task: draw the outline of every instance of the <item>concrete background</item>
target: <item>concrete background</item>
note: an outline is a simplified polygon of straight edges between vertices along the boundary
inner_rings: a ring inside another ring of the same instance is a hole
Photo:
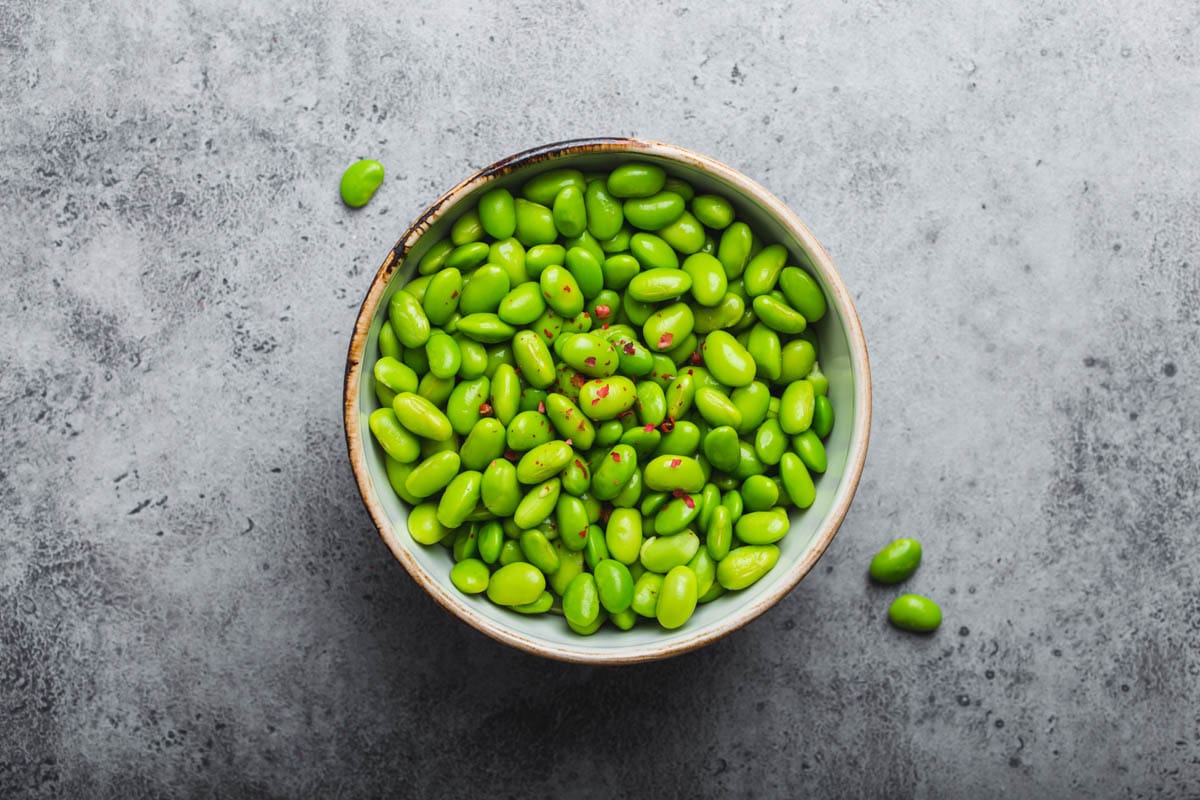
[[[0,790],[0,797],[799,797],[1200,797],[1200,429],[1200,336],[1200,5],[1182,2],[914,3],[481,3],[294,2],[267,9],[222,1],[80,3],[3,0],[0,9]],[[865,478],[846,524],[815,572],[778,607],[745,630],[699,653],[648,666],[610,671],[543,662],[490,642],[436,608],[391,558],[360,505],[346,460],[338,405],[349,329],[372,273],[402,229],[433,197],[477,167],[535,144],[594,134],[636,135],[687,145],[739,168],[786,199],[829,248],[858,302],[875,366],[875,427]],[[909,586],[942,601],[947,623],[932,639],[893,632],[883,616],[893,592],[866,583],[869,555],[898,534],[922,538],[928,558]],[[335,196],[341,169],[365,155],[383,160],[390,176],[370,207],[351,213]]]

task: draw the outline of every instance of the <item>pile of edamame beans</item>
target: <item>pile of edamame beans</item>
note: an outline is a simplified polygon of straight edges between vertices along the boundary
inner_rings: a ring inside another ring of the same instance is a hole
[[[452,224],[449,236],[426,250],[411,281],[391,295],[373,370],[380,408],[369,416],[369,427],[384,452],[391,487],[411,506],[407,528],[416,543],[447,546],[455,562],[450,574],[454,587],[524,614],[559,613],[578,634],[592,634],[607,621],[626,631],[646,617],[668,630],[684,626],[698,605],[752,585],[776,565],[789,524],[788,510],[811,507],[817,494],[813,476],[827,469],[824,444],[835,421],[812,324],[826,314],[826,299],[812,275],[793,264],[785,246],[760,240],[725,197],[700,193],[654,164],[630,161],[603,175],[556,168],[532,177],[515,196],[503,187],[489,190]]]

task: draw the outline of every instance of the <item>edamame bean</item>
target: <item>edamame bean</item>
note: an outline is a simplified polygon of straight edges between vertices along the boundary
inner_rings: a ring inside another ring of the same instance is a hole
[[[572,186],[582,191],[585,187],[584,175],[580,171],[568,168],[550,169],[538,175],[526,182],[522,188],[522,193],[525,198],[544,205],[549,205],[563,188]]]
[[[740,490],[743,498],[746,509],[752,512],[763,512],[775,507],[780,499],[780,491],[776,481],[764,475],[760,474],[748,476],[744,481]]]
[[[788,452],[782,456],[779,467],[784,488],[792,502],[799,508],[803,509],[811,506],[815,500],[815,486],[807,469],[798,455]]]
[[[450,236],[451,240],[456,246],[476,242],[483,237],[485,233],[476,210],[470,210],[457,219],[452,226]]]
[[[672,268],[653,268],[638,273],[630,280],[627,289],[628,296],[640,302],[655,303],[681,296],[692,287],[692,277],[688,272]]]
[[[642,565],[652,572],[665,573],[675,566],[683,565],[689,562],[700,547],[699,537],[691,530],[671,535],[651,537],[645,540],[640,550],[639,559]]]
[[[425,345],[430,372],[438,378],[451,378],[459,371],[462,361],[461,351],[452,337],[442,332],[434,332]]]
[[[487,344],[493,344],[510,340],[516,332],[515,328],[504,322],[495,313],[477,313],[461,317],[458,324],[458,330],[464,335],[476,341]]]
[[[497,563],[504,543],[503,526],[498,522],[493,520],[482,525],[477,536],[477,548],[480,559],[489,565]]]
[[[456,246],[445,259],[445,268],[452,268],[462,270],[471,270],[483,263],[486,259],[490,252],[489,246],[481,242],[472,242]]]
[[[593,624],[600,614],[601,609],[599,593],[594,575],[585,572],[575,577],[568,586],[563,596],[563,612],[568,621],[577,627],[586,628]]]
[[[698,220],[690,213],[685,210],[675,221],[657,230],[656,234],[670,245],[674,250],[685,255],[690,255],[701,251],[706,241],[706,232]]]
[[[535,566],[545,575],[552,575],[559,569],[560,563],[558,554],[545,535],[539,530],[526,530],[520,535],[519,542],[522,551],[527,561]]]
[[[563,441],[552,441],[535,447],[526,452],[518,464],[517,469],[518,480],[522,483],[529,484],[541,483],[564,469],[576,455],[570,445]]]
[[[733,523],[729,508],[722,504],[718,504],[714,508],[706,532],[705,545],[709,554],[715,562],[721,561],[729,552],[732,543]]]
[[[714,307],[721,303],[727,292],[728,283],[724,267],[719,260],[711,255],[703,253],[696,253],[689,256],[682,264],[682,270],[692,279],[691,291],[696,301],[703,306]]]
[[[567,250],[565,260],[566,269],[575,279],[585,300],[589,300],[597,296],[603,288],[603,271],[602,264],[604,259],[595,255],[583,247],[575,246]]]
[[[623,204],[624,219],[634,227],[648,231],[656,231],[676,221],[685,211],[684,199],[675,193],[663,191],[649,197],[628,199]]]
[[[475,509],[480,500],[481,494],[482,474],[477,471],[466,471],[460,473],[450,481],[439,502],[437,514],[439,522],[448,528],[455,528],[461,526]]]
[[[531,603],[513,606],[509,607],[514,611],[519,613],[528,615],[541,614],[550,610],[553,604],[554,599],[550,592],[544,590],[537,600]]]
[[[553,215],[552,210],[545,205],[522,198],[516,198],[515,203],[515,213],[516,223],[514,235],[517,240],[527,248],[539,244],[546,244],[553,243],[558,235]]]
[[[746,266],[743,278],[747,294],[752,298],[765,294],[774,288],[779,276],[785,265],[788,256],[786,248],[778,243],[764,248],[750,260]]]
[[[827,456],[824,446],[816,432],[811,428],[794,437],[793,448],[808,469],[814,472],[823,474],[827,468]]]
[[[753,234],[751,230],[744,222],[734,222],[724,230],[719,242],[717,252],[717,258],[723,264],[728,279],[732,280],[740,277],[743,273],[752,248]]]
[[[644,340],[649,348],[656,351],[671,351],[691,335],[694,324],[693,312],[687,304],[681,302],[672,304],[653,313],[645,322],[643,328]]]
[[[786,387],[780,401],[779,423],[784,433],[791,434],[798,434],[808,429],[811,425],[813,417],[815,404],[815,393],[812,383],[807,380],[799,380],[793,382]]]
[[[514,562],[502,567],[492,574],[486,588],[487,598],[498,605],[507,606],[525,605],[536,601],[545,589],[546,582],[543,573],[531,564],[524,562]]]
[[[666,181],[665,171],[660,167],[642,162],[634,162],[618,166],[607,178],[607,190],[612,196],[618,198],[649,197],[661,191]]]
[[[395,393],[406,392],[415,392],[419,383],[418,376],[414,370],[393,357],[384,356],[377,361],[373,370],[376,380],[390,389]]]
[[[435,494],[448,485],[457,475],[461,463],[459,455],[454,452],[441,452],[430,456],[418,464],[409,475],[405,483],[408,492],[417,497],[428,497]]]
[[[637,397],[633,382],[624,376],[615,375],[610,377],[595,379],[587,382],[579,389],[579,405],[583,413],[593,420],[608,420],[631,408]]]
[[[392,408],[379,408],[370,415],[368,425],[380,445],[389,456],[401,463],[412,463],[418,459],[420,451],[420,441],[400,424]]]
[[[607,257],[603,262],[604,283],[607,288],[617,291],[624,290],[628,284],[641,270],[640,264],[636,258],[627,254],[615,254]]]
[[[747,545],[732,549],[717,565],[717,580],[723,588],[730,590],[738,590],[746,588],[756,582],[774,567],[778,561],[780,550],[774,543],[764,545]]]
[[[679,267],[679,259],[674,249],[668,243],[658,236],[642,232],[634,234],[630,239],[629,246],[630,252],[644,269],[673,269]]]
[[[394,412],[400,424],[413,433],[424,438],[436,441],[445,441],[454,433],[448,417],[429,400],[413,392],[402,392],[397,394],[393,403]]]
[[[902,538],[893,541],[879,551],[870,561],[869,574],[875,581],[886,584],[899,583],[912,575],[919,565],[922,557],[922,547],[916,539]]]
[[[809,322],[819,321],[826,314],[827,306],[823,292],[813,277],[803,270],[796,267],[787,267],[780,273],[778,283],[789,304]]]
[[[923,596],[914,594],[903,594],[896,598],[889,607],[888,612],[889,619],[895,626],[904,630],[921,633],[931,632],[937,629],[942,621],[942,611],[935,602]]]
[[[582,312],[585,300],[584,296],[575,277],[566,268],[553,265],[543,270],[539,279],[543,298],[550,307],[561,316],[571,318]]]
[[[474,558],[468,558],[458,562],[451,570],[450,579],[454,586],[464,593],[470,595],[483,593],[488,587],[490,575],[488,567],[482,560]]]
[[[742,423],[742,414],[726,395],[710,387],[703,387],[696,390],[695,399],[696,407],[705,421],[714,426],[728,426],[735,428]]]
[[[513,518],[517,525],[528,530],[536,527],[550,516],[554,511],[561,492],[561,481],[557,478],[552,478],[530,489],[521,500],[513,513]]]
[[[663,575],[647,571],[637,578],[634,587],[634,595],[630,606],[640,617],[651,618],[656,617],[658,600],[664,579]]]
[[[752,307],[755,314],[767,327],[784,334],[796,334],[805,330],[807,323],[804,317],[785,303],[771,295],[761,295],[753,298]]]
[[[696,575],[688,567],[680,565],[673,568],[666,574],[659,592],[656,615],[660,625],[669,630],[681,627],[693,615],[697,602],[697,584]]]
[[[552,211],[555,225],[561,235],[568,237],[577,236],[585,230],[587,221],[583,189],[577,185],[571,184],[560,189],[553,201]]]
[[[823,395],[815,396],[812,428],[817,435],[823,439],[828,436],[834,425],[834,411],[831,403],[827,397]]]
[[[594,577],[601,606],[607,611],[613,614],[621,613],[630,607],[634,592],[634,581],[627,566],[619,561],[611,558],[599,561],[594,570]]]
[[[643,474],[647,487],[655,491],[671,491],[680,490],[691,493],[701,491],[705,482],[704,473],[699,463],[691,457],[674,455],[663,455],[655,458],[647,464]]]
[[[437,504],[430,502],[424,502],[414,506],[410,511],[407,524],[409,532],[413,540],[423,545],[434,545],[446,537],[449,531],[437,518]]]
[[[707,194],[697,196],[692,199],[691,206],[692,212],[706,227],[716,230],[722,230],[728,227],[734,220],[734,209],[728,200],[716,195]]]
[[[501,518],[508,517],[514,513],[521,499],[521,494],[515,466],[505,459],[497,458],[491,462],[485,470],[481,485],[481,499],[488,511]]]
[[[745,386],[754,380],[756,373],[756,365],[749,353],[733,336],[723,330],[716,330],[707,335],[701,350],[705,365],[716,379],[727,386],[736,387]]]
[[[341,178],[339,188],[341,198],[346,205],[353,208],[360,208],[368,203],[384,180],[384,168],[382,164],[375,160],[364,159],[355,162],[346,169]]]
[[[601,241],[608,240],[619,232],[624,222],[622,204],[608,192],[605,182],[601,180],[595,180],[588,183],[584,197],[587,220],[587,229],[592,236]]]
[[[478,214],[480,222],[485,232],[494,239],[506,239],[512,236],[516,228],[515,205],[514,199],[508,190],[501,188],[497,188],[488,191],[482,196],[478,205]]]
[[[421,304],[416,297],[402,290],[393,294],[389,302],[388,318],[401,345],[406,348],[422,347],[429,338],[431,331],[430,321]]]

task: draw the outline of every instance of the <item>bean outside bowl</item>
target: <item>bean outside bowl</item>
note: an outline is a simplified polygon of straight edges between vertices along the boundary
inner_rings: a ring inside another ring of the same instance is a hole
[[[601,138],[549,144],[507,158],[474,174],[441,196],[409,227],[386,256],[370,286],[358,316],[349,349],[344,390],[344,419],[351,466],[364,502],[386,545],[418,584],[448,611],[495,640],[534,654],[566,661],[600,664],[626,664],[659,659],[694,650],[739,629],[777,603],[812,569],[835,535],[852,501],[864,465],[869,435],[871,407],[870,372],[864,336],[850,295],[823,246],[784,204],[760,185],[720,162],[673,145],[637,139]],[[382,451],[369,433],[367,417],[377,407],[371,367],[378,355],[377,338],[391,296],[414,274],[415,265],[428,248],[448,234],[451,224],[489,189],[503,186],[516,194],[521,184],[542,171],[569,166],[585,171],[608,170],[631,160],[651,162],[693,185],[698,193],[715,193],[730,199],[738,214],[764,241],[784,243],[791,255],[790,263],[806,267],[824,288],[830,310],[815,326],[820,342],[820,364],[829,381],[829,394],[837,419],[827,443],[828,470],[818,481],[816,504],[802,512],[792,511],[790,532],[780,543],[780,563],[749,589],[729,593],[700,607],[684,626],[670,632],[649,621],[623,632],[607,625],[591,636],[577,635],[556,615],[524,616],[492,604],[483,596],[464,596],[449,581],[452,558],[443,546],[424,547],[414,542],[407,532],[407,508],[388,484]]]

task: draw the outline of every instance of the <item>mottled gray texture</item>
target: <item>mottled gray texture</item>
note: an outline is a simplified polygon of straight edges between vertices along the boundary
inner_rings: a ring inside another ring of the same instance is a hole
[[[252,10],[236,2],[5,2],[0,3],[0,666],[0,797],[20,797],[587,796],[759,796],[1020,797],[1200,795],[1200,392],[1200,5],[1172,0],[1143,3],[772,3],[751,11],[726,3],[470,3],[302,2]],[[686,145],[740,168],[790,202],[828,247],[857,299],[875,365],[875,433],[858,499],[828,554],[795,592],[751,627],[697,654],[634,669],[590,669],[540,661],[490,642],[439,610],[392,560],[361,506],[347,464],[338,405],[349,329],[373,271],[408,221],[436,195],[477,167],[534,144],[593,134],[632,134]],[[893,591],[866,584],[869,554],[897,534],[921,536],[928,556],[910,587],[942,600],[947,624],[931,639],[893,632],[883,618]],[[335,197],[340,170],[362,155],[382,159],[390,176],[370,207],[351,213]]]

